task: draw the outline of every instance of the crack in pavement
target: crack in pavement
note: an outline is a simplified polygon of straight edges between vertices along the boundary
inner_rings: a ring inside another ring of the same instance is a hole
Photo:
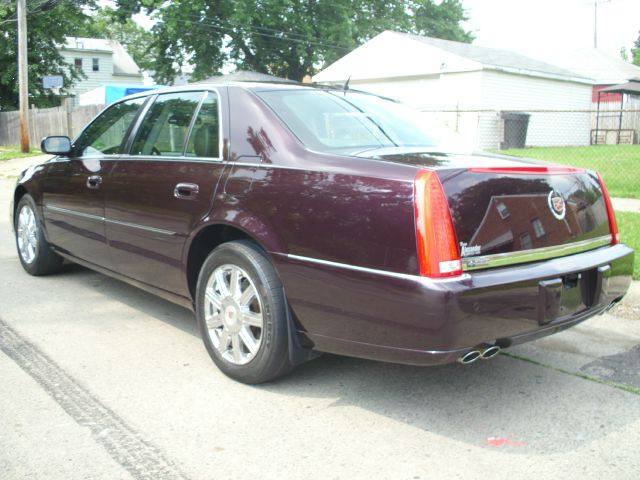
[[[569,375],[613,388],[614,388],[636,395],[640,396],[640,388],[630,385],[608,381],[604,379],[593,376],[589,374],[578,372],[574,372],[537,361],[528,357],[508,352],[502,351],[500,354],[514,359],[530,363],[539,366],[550,369],[563,374]]]
[[[41,350],[24,338],[0,318],[0,349],[24,371],[32,377],[71,418],[81,426],[89,428],[95,441],[103,446],[110,456],[137,480],[157,480],[189,479],[180,470],[158,447],[147,441],[121,418],[92,394],[89,390],[67,373]]]

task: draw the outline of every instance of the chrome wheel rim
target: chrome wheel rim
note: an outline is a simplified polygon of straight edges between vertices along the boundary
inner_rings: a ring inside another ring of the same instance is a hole
[[[262,342],[264,322],[262,302],[253,282],[249,275],[242,269],[235,265],[226,264],[216,268],[207,281],[204,302],[204,314],[208,335],[213,345],[225,361],[235,365],[243,365],[249,363],[256,355]]]
[[[32,208],[28,205],[24,205],[20,210],[18,217],[17,227],[16,231],[18,248],[21,258],[25,263],[30,264],[35,260],[38,243],[38,229],[35,214]]]

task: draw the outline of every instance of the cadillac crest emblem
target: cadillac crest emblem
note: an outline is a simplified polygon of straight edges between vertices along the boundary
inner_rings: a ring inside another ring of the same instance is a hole
[[[565,218],[566,210],[566,203],[561,194],[552,189],[548,196],[548,205],[551,212],[557,220],[562,220]]]

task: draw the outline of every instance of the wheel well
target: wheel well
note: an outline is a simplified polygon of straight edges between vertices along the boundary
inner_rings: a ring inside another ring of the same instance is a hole
[[[237,240],[255,240],[243,231],[228,225],[213,225],[201,230],[191,244],[188,257],[187,272],[187,277],[189,289],[192,298],[195,299],[198,276],[202,265],[211,251],[219,245],[226,242]]]
[[[12,223],[14,220],[15,214],[18,203],[23,196],[28,193],[27,189],[24,186],[20,185],[18,185],[14,193],[14,199],[12,215]]]

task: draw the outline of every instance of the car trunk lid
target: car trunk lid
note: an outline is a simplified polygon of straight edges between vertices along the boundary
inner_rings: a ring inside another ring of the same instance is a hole
[[[450,209],[465,270],[533,261],[575,253],[606,245],[612,242],[608,216],[607,201],[597,175],[592,172],[573,168],[551,167],[514,166],[510,167],[472,167],[467,169],[443,170],[438,172]]]
[[[404,150],[363,152],[358,155],[430,169],[436,172],[447,200],[464,270],[494,267],[558,257],[596,248],[615,242],[613,213],[600,178],[595,172],[496,155],[462,155],[416,149],[411,151]]]

